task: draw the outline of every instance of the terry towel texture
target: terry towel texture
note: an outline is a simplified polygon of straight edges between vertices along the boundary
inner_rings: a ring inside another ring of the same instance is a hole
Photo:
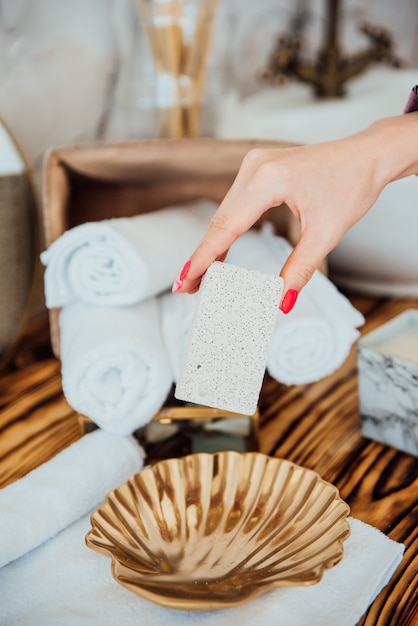
[[[199,293],[189,294],[166,292],[158,298],[161,312],[162,334],[167,351],[173,379],[176,384],[179,380],[189,334],[198,303]]]
[[[363,315],[353,307],[349,301],[323,273],[316,271],[306,287],[302,291],[294,308],[289,314],[279,316],[271,344],[267,368],[272,377],[285,384],[304,384],[314,382],[329,375],[341,366],[347,358],[354,343],[360,335],[358,328],[364,324],[365,320]],[[271,226],[265,225],[261,232],[261,237],[272,253],[280,269],[293,249],[285,239],[274,235]]]
[[[199,242],[217,206],[211,201],[203,199],[184,206],[171,207],[128,218],[118,218],[82,224],[65,232],[41,254],[41,259],[46,268],[44,277],[46,304],[48,308],[61,307],[76,299],[100,306],[117,306],[133,304],[170,288],[185,260]]]
[[[112,626],[118,624],[125,626],[257,626],[355,626],[379,592],[388,582],[402,558],[404,546],[393,541],[374,528],[354,519],[350,519],[351,535],[344,543],[344,556],[341,562],[325,572],[321,581],[315,585],[271,590],[238,607],[210,612],[169,610],[158,606],[121,587],[111,576],[111,558],[95,552],[85,546],[85,536],[90,529],[89,515],[87,515],[42,546],[0,570],[0,624],[27,626]]]
[[[137,441],[131,437],[120,437],[98,430],[85,436],[22,478],[0,490],[0,567],[34,549],[47,540],[51,538],[97,506],[104,500],[106,494],[143,467],[143,455]],[[5,599],[0,588],[0,608]]]
[[[48,266],[45,273],[45,293],[49,306],[61,306],[60,329],[63,390],[70,405],[109,432],[126,435],[147,423],[162,406],[174,382],[178,382],[197,297],[167,293],[187,255],[198,243],[216,209],[215,204],[208,200],[201,200],[182,207],[170,208],[139,216],[86,224],[68,231],[42,255]],[[270,344],[267,369],[271,376],[285,384],[303,384],[313,382],[333,372],[343,363],[359,333],[357,328],[365,320],[325,276],[317,272],[301,294],[293,311],[287,316],[279,313]],[[278,274],[292,247],[283,239],[273,234],[272,227],[266,224],[259,233],[253,229],[241,236],[232,246],[228,256],[229,263],[268,274]],[[110,237],[99,235],[103,228]]]
[[[158,304],[154,297],[135,305],[114,308],[94,307],[78,301],[64,307],[59,318],[61,341],[62,381],[64,394],[69,404],[76,410],[90,418],[98,425],[109,432],[126,435],[147,423],[163,404],[172,385],[172,377],[167,354],[162,338]]]

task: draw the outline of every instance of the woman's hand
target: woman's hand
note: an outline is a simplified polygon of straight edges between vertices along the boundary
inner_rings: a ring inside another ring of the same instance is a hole
[[[343,139],[314,145],[287,148],[251,150],[245,157],[235,180],[209,225],[206,234],[180,274],[172,290],[193,293],[198,289],[202,275],[214,260],[223,260],[233,242],[246,231],[270,208],[285,203],[301,224],[300,239],[281,270],[281,275],[285,282],[285,294],[281,304],[283,312],[290,311],[298,294],[327,255],[340,241],[347,230],[371,208],[385,185],[392,180],[418,171],[418,113],[403,116],[379,121],[364,131]]]

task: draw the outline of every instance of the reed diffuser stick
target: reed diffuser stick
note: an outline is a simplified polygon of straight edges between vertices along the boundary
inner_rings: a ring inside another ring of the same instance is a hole
[[[199,123],[201,103],[203,92],[207,61],[213,27],[213,21],[218,0],[195,0],[196,17],[193,32],[190,32],[190,11],[194,4],[187,0],[137,0],[138,9],[146,31],[156,66],[157,76],[157,106],[161,112],[161,135],[172,137],[197,136],[199,132]]]
[[[185,72],[190,78],[194,85],[196,106],[189,107],[188,115],[188,126],[191,134],[198,133],[200,103],[203,97],[203,92],[207,66],[207,60],[213,29],[213,22],[218,0],[207,0],[199,4],[199,8],[194,39],[194,43],[191,49]]]

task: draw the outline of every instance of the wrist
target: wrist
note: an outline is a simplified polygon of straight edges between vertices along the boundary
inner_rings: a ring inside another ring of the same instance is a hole
[[[373,123],[365,132],[371,140],[371,153],[375,163],[376,171],[383,185],[401,178],[418,173],[418,112],[412,112],[407,114],[394,117],[381,119]]]

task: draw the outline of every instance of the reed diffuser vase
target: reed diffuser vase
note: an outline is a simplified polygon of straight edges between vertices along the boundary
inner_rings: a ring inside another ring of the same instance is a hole
[[[156,68],[156,87],[155,104],[158,112],[160,136],[173,138],[194,137],[199,136],[201,109],[208,55],[213,27],[214,17],[218,0],[137,0],[139,12],[146,30]]]

